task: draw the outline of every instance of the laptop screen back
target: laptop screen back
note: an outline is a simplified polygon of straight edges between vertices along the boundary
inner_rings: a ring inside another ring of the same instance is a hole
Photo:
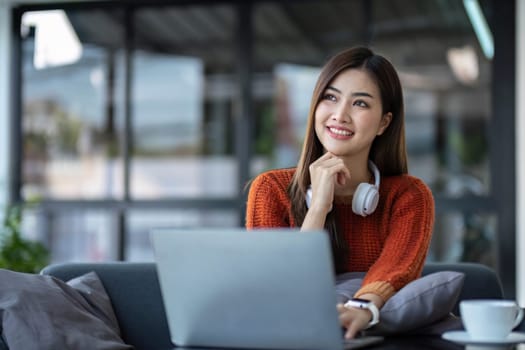
[[[186,346],[275,349],[342,349],[342,331],[337,319],[335,286],[329,240],[324,232],[301,232],[287,229],[246,231],[242,229],[196,229],[190,230],[161,229],[152,231],[152,239],[162,293],[172,340],[178,346]]]

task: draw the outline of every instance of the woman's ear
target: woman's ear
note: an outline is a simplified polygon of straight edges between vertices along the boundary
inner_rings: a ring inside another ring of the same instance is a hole
[[[377,134],[378,135],[382,135],[389,125],[392,119],[392,114],[390,111],[382,116]]]

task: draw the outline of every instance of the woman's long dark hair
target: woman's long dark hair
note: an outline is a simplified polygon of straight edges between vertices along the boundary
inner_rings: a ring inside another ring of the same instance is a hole
[[[407,161],[405,139],[403,93],[397,72],[388,60],[365,47],[355,47],[343,51],[335,55],[324,65],[319,76],[313,92],[308,117],[305,137],[302,150],[296,171],[288,190],[291,201],[292,212],[297,226],[301,226],[307,211],[305,200],[306,191],[311,182],[309,170],[309,165],[323,155],[323,147],[315,133],[315,111],[325,90],[338,74],[348,69],[361,69],[367,72],[370,77],[375,80],[381,94],[382,114],[391,113],[392,117],[391,121],[385,132],[374,139],[370,151],[369,157],[378,167],[382,176],[398,175],[407,173]],[[337,213],[333,209],[326,217],[325,228],[331,235],[333,246],[341,253],[345,248],[337,232],[336,217]]]

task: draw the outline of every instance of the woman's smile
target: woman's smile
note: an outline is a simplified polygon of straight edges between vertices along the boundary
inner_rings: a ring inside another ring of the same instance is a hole
[[[346,140],[351,138],[354,134],[354,132],[346,128],[334,126],[327,126],[327,129],[331,137],[340,140]]]

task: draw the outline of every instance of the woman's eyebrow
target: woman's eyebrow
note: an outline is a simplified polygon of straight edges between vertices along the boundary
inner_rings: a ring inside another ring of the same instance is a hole
[[[328,90],[332,90],[340,94],[342,94],[342,92],[338,89],[332,86],[329,86],[325,89]]]
[[[351,95],[355,97],[359,97],[359,96],[372,98],[374,97],[370,94],[366,92],[355,92],[351,94]]]
[[[367,92],[353,92],[351,95],[351,96],[356,97],[366,97],[373,98],[373,96]],[[340,94],[343,94],[342,91],[332,86],[329,86],[325,89],[328,90],[332,90]]]

